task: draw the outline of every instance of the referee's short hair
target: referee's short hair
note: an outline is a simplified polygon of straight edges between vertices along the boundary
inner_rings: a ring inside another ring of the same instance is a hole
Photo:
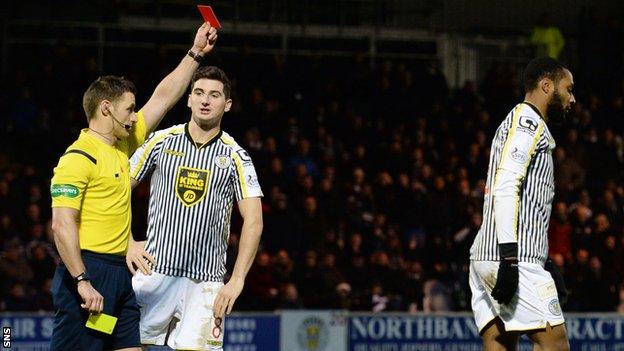
[[[89,121],[93,118],[101,101],[105,100],[114,101],[126,92],[129,92],[136,95],[136,89],[133,83],[123,77],[108,75],[106,76],[101,76],[92,83],[85,92],[83,96],[83,108]]]
[[[224,71],[219,68],[215,66],[203,66],[196,70],[192,77],[190,86],[192,91],[195,82],[201,79],[207,79],[220,81],[224,87],[224,91],[225,99],[229,99],[231,94],[231,83]]]
[[[530,61],[524,70],[523,77],[523,85],[526,93],[535,89],[536,89],[540,80],[544,78],[550,78],[555,84],[562,78],[567,67],[551,57],[539,57],[541,58],[536,58]]]

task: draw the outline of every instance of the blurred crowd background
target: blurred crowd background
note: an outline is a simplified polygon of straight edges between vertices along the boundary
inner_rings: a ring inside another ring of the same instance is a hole
[[[254,310],[335,308],[362,311],[470,311],[468,279],[469,249],[482,221],[482,201],[491,139],[498,125],[515,104],[523,100],[520,64],[492,61],[483,78],[451,89],[437,59],[377,59],[373,65],[363,51],[340,57],[322,55],[296,56],[253,53],[244,43],[237,52],[215,52],[205,63],[222,67],[234,82],[234,108],[224,116],[223,126],[252,156],[264,191],[263,208],[265,226],[261,246],[236,310]],[[576,35],[572,54],[577,101],[565,125],[549,126],[555,137],[556,195],[549,232],[550,256],[563,271],[570,294],[564,311],[617,311],[624,314],[624,121],[623,28],[616,20],[589,18],[592,27],[603,34]],[[0,311],[52,310],[50,284],[58,259],[50,227],[49,181],[58,158],[87,123],[81,105],[83,91],[100,73],[94,51],[59,42],[10,61],[0,85]],[[124,75],[138,85],[137,105],[142,106],[160,79],[175,67],[186,51],[164,45],[138,52],[132,48],[117,48],[104,73]],[[545,15],[528,35],[539,53],[558,57],[564,34]],[[138,238],[145,234],[149,184],[143,183],[133,192],[133,231]],[[190,116],[184,99],[162,121],[161,128],[187,121]],[[230,272],[236,255],[241,221],[234,210],[228,257]],[[540,29],[560,31],[549,47],[540,46]]]

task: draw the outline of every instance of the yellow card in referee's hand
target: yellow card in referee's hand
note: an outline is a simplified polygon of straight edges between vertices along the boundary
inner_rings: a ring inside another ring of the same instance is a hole
[[[102,313],[96,314],[90,314],[86,323],[86,327],[111,335],[113,331],[117,321],[117,317],[112,316]]]

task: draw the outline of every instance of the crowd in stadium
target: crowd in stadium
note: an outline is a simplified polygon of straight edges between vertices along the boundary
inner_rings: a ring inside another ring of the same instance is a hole
[[[235,310],[256,310],[329,308],[376,311],[462,311],[471,309],[468,279],[469,248],[479,228],[490,142],[498,123],[523,96],[516,65],[494,63],[482,82],[467,82],[458,90],[450,90],[437,61],[378,61],[373,70],[364,54],[345,59],[251,55],[244,51],[235,55],[218,55],[208,63],[220,65],[235,82],[234,109],[224,116],[224,129],[236,138],[253,158],[265,196],[263,200],[264,226],[262,244]],[[50,53],[44,66],[17,64],[1,84],[0,105],[2,135],[0,161],[0,311],[52,310],[51,279],[58,260],[50,227],[50,197],[48,189],[54,163],[87,122],[81,107],[82,92],[97,75],[95,59],[75,48],[59,45]],[[578,74],[577,103],[564,126],[550,126],[558,146],[554,152],[557,188],[550,228],[550,256],[562,268],[570,294],[564,311],[624,311],[624,84],[613,84],[610,90],[584,83]],[[162,75],[184,54],[163,48],[150,55],[147,61],[111,64],[111,73],[123,74],[137,84],[139,107]],[[134,235],[144,235],[149,185],[143,184],[134,191]],[[189,119],[185,98],[164,120],[163,127]],[[240,219],[234,215],[227,266],[232,268],[240,230]]]

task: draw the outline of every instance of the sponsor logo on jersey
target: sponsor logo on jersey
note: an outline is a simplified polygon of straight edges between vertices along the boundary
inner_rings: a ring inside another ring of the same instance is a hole
[[[249,154],[244,149],[240,149],[236,151],[242,162],[243,166],[247,166],[252,165],[252,160]]]
[[[183,167],[179,167],[178,170],[176,180],[176,194],[185,206],[192,206],[196,204],[204,198],[208,185],[209,175],[209,171],[205,170]]]
[[[534,136],[538,128],[538,122],[531,118],[526,116],[520,116],[520,118],[518,124],[518,130],[529,134],[533,136]]]
[[[75,198],[80,194],[80,190],[75,186],[70,184],[52,184],[50,190],[51,192],[51,196],[54,198],[64,196],[62,197]]]
[[[165,149],[163,152],[170,155],[174,156],[183,157],[185,154],[186,153],[170,149]]]

